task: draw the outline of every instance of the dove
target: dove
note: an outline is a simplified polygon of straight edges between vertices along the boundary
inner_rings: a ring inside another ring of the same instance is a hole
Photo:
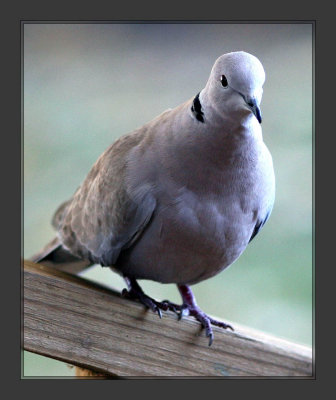
[[[99,158],[72,197],[58,208],[51,222],[58,235],[42,252],[32,258],[35,262],[74,263],[85,265],[99,264],[121,274],[127,285],[123,295],[136,299],[161,316],[161,310],[172,310],[180,317],[190,314],[200,323],[211,346],[214,337],[212,325],[233,330],[232,326],[209,316],[198,306],[190,286],[212,277],[234,263],[265,224],[272,210],[275,196],[275,180],[271,154],[263,141],[260,106],[265,78],[264,69],[259,59],[243,50],[222,55],[215,62],[205,86],[198,94],[175,108],[167,110],[141,127],[117,139]],[[167,300],[158,301],[145,294],[137,280],[148,280],[176,284],[182,298],[181,306]]]

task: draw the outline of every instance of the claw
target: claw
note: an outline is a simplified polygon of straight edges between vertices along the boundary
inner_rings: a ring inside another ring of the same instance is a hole
[[[188,307],[184,305],[182,306],[181,307],[180,311],[178,315],[178,320],[181,320],[184,316],[188,316],[190,312],[189,311]]]
[[[150,308],[153,312],[157,313],[160,319],[162,318],[161,310],[167,311],[168,310],[175,312],[180,320],[187,315],[192,315],[196,320],[200,322],[205,331],[206,337],[208,337],[209,341],[208,345],[211,346],[214,340],[214,336],[211,325],[214,325],[226,329],[234,330],[232,326],[221,321],[218,321],[208,316],[197,306],[196,301],[190,288],[186,285],[178,285],[183,301],[183,305],[178,305],[167,300],[159,302],[146,295],[142,290],[135,279],[125,277],[125,280],[128,286],[128,290],[123,288],[122,292],[122,296],[139,300],[145,307]]]
[[[230,329],[233,331],[233,327],[221,321],[218,321],[208,316],[198,307],[194,296],[189,286],[185,285],[177,285],[183,300],[183,305],[181,308],[181,312],[178,319],[181,319],[183,314],[187,311],[189,315],[192,315],[196,320],[200,322],[202,326],[205,330],[206,337],[209,337],[209,346],[211,346],[213,342],[214,336],[211,325],[215,325],[224,329]]]
[[[184,306],[182,305],[178,305],[169,301],[170,300],[163,300],[162,302],[158,302],[157,304],[160,308],[161,309],[165,311],[169,310],[177,314],[179,319],[181,319],[181,317],[180,315],[183,310]]]
[[[234,328],[232,326],[221,321],[218,321],[210,317],[209,316],[209,320],[211,324],[225,329],[229,329],[233,331],[234,331]]]
[[[125,276],[125,280],[128,286],[128,290],[123,288],[122,292],[122,296],[135,299],[140,301],[145,307],[150,309],[154,312],[156,313],[157,312],[160,319],[162,318],[162,314],[160,308],[160,303],[146,295],[138,284],[135,279],[127,278]]]
[[[167,311],[169,308],[169,301],[167,300],[163,300],[161,303],[161,309],[165,311]]]
[[[214,336],[212,332],[206,336],[210,337],[209,338],[209,341],[208,346],[210,347],[212,345]]]

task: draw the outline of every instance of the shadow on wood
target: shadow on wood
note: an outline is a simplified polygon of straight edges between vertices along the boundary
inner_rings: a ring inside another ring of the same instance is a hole
[[[214,327],[215,339],[210,348],[198,322],[188,317],[178,322],[176,315],[170,312],[165,312],[162,319],[150,311],[146,311],[141,304],[124,298],[118,293],[79,277],[28,261],[24,261],[23,278],[24,321],[23,326],[23,349],[67,362],[85,369],[93,370],[92,376],[98,378],[111,377],[172,377],[176,376],[219,377],[245,376],[290,377],[313,377],[312,364],[312,350],[303,346],[295,344],[233,324],[236,332],[226,331]],[[76,370],[79,377],[80,370]]]

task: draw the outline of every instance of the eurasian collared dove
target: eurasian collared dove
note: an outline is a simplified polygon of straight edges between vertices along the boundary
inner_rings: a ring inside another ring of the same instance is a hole
[[[60,262],[84,260],[85,265],[96,263],[109,267],[123,276],[128,286],[126,294],[139,300],[161,316],[160,309],[171,309],[180,315],[187,314],[194,316],[205,329],[210,345],[213,339],[211,324],[232,330],[231,326],[207,316],[197,305],[189,286],[216,275],[234,262],[265,223],[273,207],[275,186],[272,158],[262,138],[260,105],[265,77],[263,66],[255,56],[242,51],[222,55],[216,60],[205,88],[193,98],[173,109],[168,110],[140,128],[121,137],[102,154],[71,199],[60,206],[52,220],[58,237],[43,251],[32,259],[41,262],[51,260]],[[167,301],[159,302],[145,295],[136,279],[147,279],[163,283],[176,283],[184,302],[180,306]]]

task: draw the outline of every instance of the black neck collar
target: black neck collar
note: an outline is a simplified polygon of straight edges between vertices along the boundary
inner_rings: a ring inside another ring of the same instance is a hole
[[[204,114],[202,110],[202,106],[199,99],[199,94],[201,93],[198,93],[195,97],[192,104],[191,109],[192,112],[196,119],[201,122],[204,123]]]

